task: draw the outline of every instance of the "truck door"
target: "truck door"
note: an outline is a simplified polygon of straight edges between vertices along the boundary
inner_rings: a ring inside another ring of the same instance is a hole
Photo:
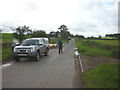
[[[40,42],[39,47],[39,49],[42,54],[44,51],[44,45],[41,39],[40,38],[39,44]]]

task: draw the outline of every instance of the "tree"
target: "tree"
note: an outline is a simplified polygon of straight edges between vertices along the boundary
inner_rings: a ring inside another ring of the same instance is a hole
[[[57,29],[61,29],[59,30],[63,31],[61,30],[66,31],[68,30],[67,26],[63,24],[64,25],[62,25]]]
[[[48,37],[48,36],[45,31],[41,30],[37,30],[39,31],[34,31],[33,33],[33,37]]]
[[[58,28],[59,30],[60,28],[61,38],[66,39],[68,39],[66,38],[70,36],[70,32],[66,30],[68,30],[68,29],[66,25],[62,25]]]
[[[99,35],[99,39],[103,38],[101,37],[103,36]]]
[[[32,29],[28,29],[26,32],[27,35],[31,35],[32,33]]]
[[[57,38],[58,37],[60,36],[60,32],[58,30],[56,33]]]
[[[25,40],[25,36],[27,32],[31,31],[28,26],[24,26],[26,25],[22,26],[18,26],[17,28],[10,28],[15,31],[13,34],[14,37],[20,41],[20,44],[24,38]]]
[[[72,34],[70,34],[73,39],[74,35]]]
[[[56,37],[56,32],[55,31],[51,31],[49,34],[50,37]]]
[[[75,35],[75,37],[82,39],[84,39],[84,36],[82,35],[77,35],[79,34]]]

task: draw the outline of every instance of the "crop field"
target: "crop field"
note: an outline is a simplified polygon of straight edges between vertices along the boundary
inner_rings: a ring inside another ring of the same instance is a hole
[[[118,53],[120,53],[118,50],[118,49],[117,45],[118,47],[118,41],[116,40],[83,40],[76,38],[76,44],[78,48],[79,52],[85,55],[94,56],[98,56],[102,57],[113,58],[118,59]]]

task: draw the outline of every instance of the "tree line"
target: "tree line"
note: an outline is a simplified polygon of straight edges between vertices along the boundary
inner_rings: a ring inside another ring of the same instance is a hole
[[[117,34],[106,34],[105,38],[106,37],[115,37],[120,38],[120,33],[115,33]]]
[[[67,39],[67,37],[70,37],[74,35],[70,34],[70,31],[69,33],[68,29],[66,25],[62,25],[57,29],[60,31],[55,32],[50,32],[50,34],[47,34],[45,30],[34,30],[33,32],[32,28],[31,30],[29,26],[23,25],[25,26],[19,26],[16,28],[10,28],[15,32],[13,34],[14,38],[18,39],[20,42],[21,43],[24,39],[34,37],[49,37],[47,38],[51,37],[52,33],[53,33],[53,36],[55,33],[56,36],[54,37],[59,37],[63,39]]]

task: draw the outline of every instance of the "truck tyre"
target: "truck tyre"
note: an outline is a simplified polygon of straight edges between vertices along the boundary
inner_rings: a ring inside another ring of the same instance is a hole
[[[20,61],[20,58],[18,57],[14,57],[15,61],[18,62]]]
[[[48,48],[45,52],[45,56],[48,56],[49,49]]]
[[[38,50],[36,56],[36,61],[39,61],[40,59],[40,54]]]

